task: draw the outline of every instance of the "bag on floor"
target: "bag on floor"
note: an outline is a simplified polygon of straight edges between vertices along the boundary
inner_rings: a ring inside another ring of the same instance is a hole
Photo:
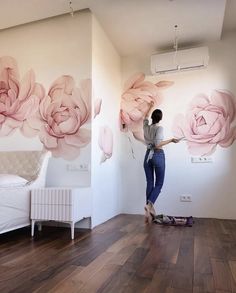
[[[191,227],[193,224],[193,218],[192,216],[188,217],[173,216],[169,216],[161,214],[162,215],[157,215],[153,220],[154,223],[165,225],[182,226],[187,226]]]

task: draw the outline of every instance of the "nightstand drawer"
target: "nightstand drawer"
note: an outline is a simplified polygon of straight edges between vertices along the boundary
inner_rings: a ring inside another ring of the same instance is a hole
[[[52,205],[46,204],[48,205],[42,204],[32,204],[31,207],[31,219],[40,220],[44,219],[42,220],[48,221],[46,220],[63,221],[72,221],[73,219],[73,210],[72,205],[68,205],[50,204]]]
[[[73,194],[72,189],[66,188],[62,189],[56,188],[43,188],[41,189],[35,189],[31,191],[31,204],[37,204],[56,205],[72,205],[73,203]]]

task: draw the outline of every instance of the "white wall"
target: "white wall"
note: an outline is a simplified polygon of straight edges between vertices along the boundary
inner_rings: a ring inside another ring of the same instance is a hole
[[[236,219],[236,182],[235,178],[236,172],[236,141],[230,148],[222,148],[218,146],[216,152],[212,155],[213,163],[205,164],[195,164],[191,163],[191,155],[189,154],[185,143],[182,142],[177,145],[171,144],[165,147],[166,159],[166,175],[164,185],[161,193],[156,203],[158,213],[177,215],[191,215],[201,217],[232,218]],[[204,70],[194,71],[169,75],[149,76],[146,78],[152,81],[171,80],[175,82],[173,86],[163,92],[165,96],[164,101],[160,107],[164,113],[162,124],[165,130],[165,138],[172,137],[171,129],[174,117],[178,113],[185,113],[189,103],[196,94],[202,92],[208,94],[214,89],[225,89],[231,91],[236,97],[236,61],[235,57],[236,39],[236,33],[230,33],[222,41],[209,44],[210,56],[210,63],[208,68]],[[122,203],[123,211],[127,213],[143,213],[143,207],[145,203],[145,177],[142,165],[145,148],[139,142],[132,140],[134,150],[137,159],[132,159],[130,148],[130,144],[126,136],[122,134],[122,170],[126,170],[122,174]],[[122,74],[123,82],[134,73],[140,71],[150,75],[150,63],[149,56],[129,57],[122,59]],[[184,203],[180,202],[179,198],[181,194],[192,194],[192,203]]]
[[[47,92],[52,82],[62,75],[70,75],[74,77],[77,86],[79,86],[80,79],[91,78],[91,55],[92,21],[91,14],[87,9],[78,13],[75,13],[73,18],[69,14],[41,21],[36,22],[5,30],[0,32],[0,56],[10,56],[15,58],[18,64],[21,78],[28,70],[32,68],[36,75],[36,81],[43,84]],[[90,171],[86,172],[69,172],[67,165],[71,163],[62,159],[51,158],[49,163],[47,185],[52,186],[89,186],[91,176]],[[18,132],[13,135],[8,137],[1,137],[0,150],[41,149],[42,145],[38,138],[26,138]],[[90,166],[91,157],[91,144],[82,149],[79,158],[72,163],[78,165],[85,162]]]
[[[111,218],[120,213],[120,168],[119,164],[120,152],[119,110],[120,104],[121,77],[120,66],[120,58],[110,41],[95,18],[93,16],[92,35],[92,69],[93,91],[93,101],[98,98],[102,99],[102,105],[100,114],[92,121],[92,174],[91,174],[93,198],[93,212],[92,225],[95,226]],[[102,153],[98,145],[99,128],[102,126],[109,126],[113,132],[113,140],[114,144],[113,151],[113,156],[108,160],[101,164],[100,163]]]

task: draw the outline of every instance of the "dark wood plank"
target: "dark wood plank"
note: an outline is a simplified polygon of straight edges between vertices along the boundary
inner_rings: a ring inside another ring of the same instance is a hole
[[[183,234],[183,235],[180,247],[179,252],[177,263],[173,271],[173,276],[172,287],[176,289],[180,289],[188,291],[188,290],[192,291],[193,289],[193,282],[194,274],[193,276],[194,268],[194,240],[193,231],[188,230],[187,229],[185,234]]]
[[[208,219],[196,219],[193,228],[179,227],[167,227],[154,224],[145,226],[143,216],[135,215],[120,215],[91,230],[76,229],[74,242],[70,240],[69,228],[44,227],[42,232],[37,232],[34,239],[30,239],[30,229],[26,228],[0,235],[0,292],[9,293],[42,293],[46,292],[57,293],[96,293],[208,293],[236,293],[236,221],[230,220]]]
[[[216,259],[212,258],[211,260],[212,264],[213,274],[215,286],[216,290],[227,291],[232,292],[232,289],[234,285],[233,283],[233,279],[228,265],[227,262],[221,259]]]

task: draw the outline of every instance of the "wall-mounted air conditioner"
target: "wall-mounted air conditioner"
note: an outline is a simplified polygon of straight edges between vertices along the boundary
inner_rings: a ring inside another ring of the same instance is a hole
[[[151,56],[151,70],[152,74],[159,74],[175,72],[187,70],[199,69],[207,67],[209,60],[209,54],[208,47],[196,47],[198,48],[185,49],[171,52],[156,54]]]

